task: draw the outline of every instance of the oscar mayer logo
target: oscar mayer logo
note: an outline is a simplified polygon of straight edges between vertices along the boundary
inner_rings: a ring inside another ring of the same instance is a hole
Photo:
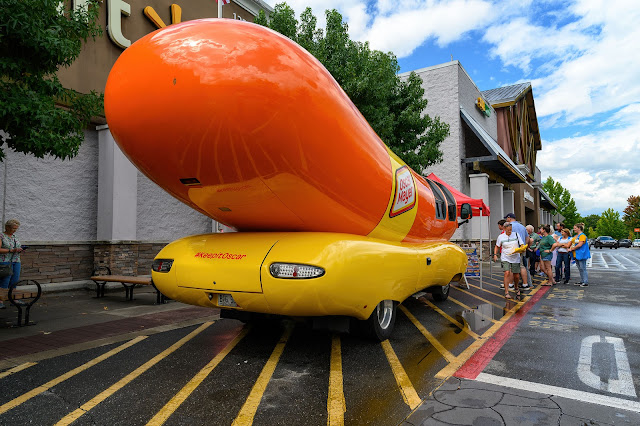
[[[416,201],[415,184],[411,172],[407,166],[404,166],[396,170],[395,179],[395,191],[393,204],[390,211],[389,216],[394,217],[412,209],[415,205]]]

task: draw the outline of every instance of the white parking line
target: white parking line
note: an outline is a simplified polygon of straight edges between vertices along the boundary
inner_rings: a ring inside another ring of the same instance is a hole
[[[581,381],[592,388],[621,395],[637,397],[634,386],[626,351],[622,339],[608,336],[604,338],[605,342],[612,345],[615,352],[615,359],[618,379],[609,378],[606,382],[599,376],[592,372],[592,348],[595,343],[601,343],[602,339],[599,335],[585,337],[582,342],[577,370],[577,374]]]
[[[475,380],[481,382],[544,394],[557,396],[582,402],[586,402],[640,413],[640,403],[619,398],[570,389],[509,378],[496,376],[484,373],[480,373]]]

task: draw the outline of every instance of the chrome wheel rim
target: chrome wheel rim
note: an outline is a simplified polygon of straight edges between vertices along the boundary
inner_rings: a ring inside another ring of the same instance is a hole
[[[442,293],[446,295],[446,293],[447,295],[450,289],[450,283],[446,284],[448,285],[442,287]]]
[[[393,301],[389,300],[384,300],[378,304],[376,309],[377,311],[377,317],[379,325],[381,329],[385,329],[389,327],[393,314]]]

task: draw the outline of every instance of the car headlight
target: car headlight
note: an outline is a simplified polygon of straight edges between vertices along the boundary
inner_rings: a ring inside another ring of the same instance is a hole
[[[169,272],[171,268],[174,261],[173,259],[155,259],[152,265],[152,270],[156,272]]]
[[[321,277],[325,274],[325,269],[315,266],[302,264],[284,263],[272,263],[269,268],[271,275],[276,278],[293,279],[305,279]]]

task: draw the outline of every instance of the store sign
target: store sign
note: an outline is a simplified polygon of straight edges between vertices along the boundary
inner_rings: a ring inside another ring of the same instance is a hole
[[[534,199],[532,195],[526,190],[524,190],[524,194],[523,196],[525,200],[530,202],[533,203],[534,203]]]
[[[122,21],[123,17],[131,17],[131,5],[123,0],[106,0],[107,14],[107,34],[112,42],[123,49],[125,49],[130,46],[132,42],[122,32]],[[143,8],[144,15],[158,28],[164,28],[166,25],[155,10],[151,6],[147,6]],[[182,10],[180,6],[176,4],[170,4],[171,14],[171,24],[179,23],[181,20]],[[88,0],[73,0],[73,4],[74,10],[85,8],[86,10]],[[245,19],[234,13],[233,19],[245,21]]]
[[[478,97],[476,101],[476,106],[486,117],[490,117],[491,111],[490,107],[485,101],[482,97]]]
[[[634,232],[640,232],[640,228],[634,228]]]

